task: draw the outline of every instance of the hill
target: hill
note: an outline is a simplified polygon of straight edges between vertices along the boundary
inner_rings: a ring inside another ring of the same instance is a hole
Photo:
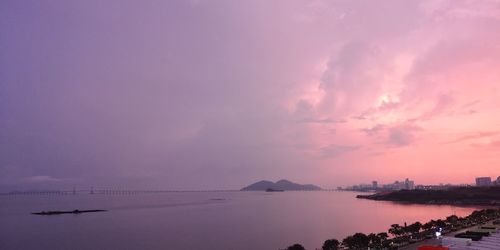
[[[248,186],[241,189],[241,191],[264,191],[268,189],[279,190],[321,190],[321,188],[317,186],[310,184],[299,184],[283,179],[276,182],[275,183],[270,181],[264,180],[254,183]]]

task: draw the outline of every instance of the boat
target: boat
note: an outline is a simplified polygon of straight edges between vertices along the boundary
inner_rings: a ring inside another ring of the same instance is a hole
[[[284,192],[284,190],[272,189],[273,188],[268,188],[264,191],[269,192]]]

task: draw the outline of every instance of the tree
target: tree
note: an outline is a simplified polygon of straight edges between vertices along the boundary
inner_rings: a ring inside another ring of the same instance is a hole
[[[381,246],[382,241],[378,234],[371,233],[368,235],[369,243],[369,247],[373,249],[379,249]]]
[[[422,229],[426,231],[430,231],[432,229],[434,225],[433,221],[430,221],[422,225]]]
[[[322,250],[338,250],[340,243],[338,240],[334,239],[329,239],[325,241],[322,247]]]
[[[403,227],[402,227],[398,224],[393,224],[392,226],[391,224],[391,228],[387,231],[391,234],[396,237],[400,236],[400,235],[404,234],[404,230]]]
[[[381,242],[380,249],[389,249],[391,242],[392,241],[388,240],[389,236],[387,233],[383,232],[382,233],[378,233],[377,235],[379,238]]]
[[[458,224],[460,219],[459,217],[455,215],[451,215],[451,216],[446,217],[446,223],[447,223],[453,227],[456,227]]]
[[[455,215],[451,215],[451,216],[446,217],[446,221],[450,223],[454,223],[454,222],[458,221],[459,217]]]
[[[384,241],[388,239],[389,235],[387,233],[383,232],[379,233],[376,235],[382,240],[380,241]]]
[[[440,219],[436,221],[435,224],[436,226],[440,228],[444,228],[446,225],[445,221],[444,221]]]
[[[413,234],[417,234],[419,233],[421,228],[422,228],[422,224],[418,221],[408,226],[407,231],[412,234],[415,235]]]
[[[294,244],[294,245],[288,247],[287,250],[305,250],[305,249],[302,245],[298,244]]]
[[[342,242],[343,245],[348,249],[355,249],[357,250],[368,249],[369,244],[370,240],[369,240],[368,236],[362,233],[357,233],[353,235],[346,237]]]

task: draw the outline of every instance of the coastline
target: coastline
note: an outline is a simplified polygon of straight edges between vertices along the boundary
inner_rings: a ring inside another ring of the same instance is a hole
[[[413,204],[436,205],[472,206],[495,207],[500,207],[500,187],[490,187],[486,188],[482,187],[466,187],[464,188],[457,188],[446,190],[402,190],[387,192],[382,192],[371,194],[360,194],[355,197],[359,199],[366,199],[380,201],[389,201],[401,203]]]
[[[466,231],[467,235],[460,235],[460,238],[466,238],[476,240],[477,234],[474,234],[478,226],[484,225],[493,221],[499,221],[500,217],[500,209],[484,209],[482,210],[477,210],[464,217],[459,217],[455,215],[451,215],[443,219],[431,220],[423,223],[417,222],[407,225],[392,224],[388,230],[380,233],[375,233],[365,234],[360,232],[348,236],[341,240],[333,239],[326,239],[322,249],[354,249],[358,250],[377,249],[398,250],[402,249],[415,250],[423,245],[432,246],[439,246],[441,243],[440,233],[449,237],[454,236]],[[295,244],[287,248],[289,250],[303,250],[306,249],[299,244]]]
[[[365,196],[370,196],[368,195],[357,195],[356,198],[359,199],[363,199],[375,201],[380,201],[393,202],[398,204],[419,205],[448,205],[460,207],[466,207],[489,208],[500,208],[500,201],[491,202],[463,201],[441,201],[437,200],[423,201],[415,201],[399,200],[379,199],[375,199]]]
[[[439,239],[435,238],[431,239],[427,239],[411,244],[399,249],[400,250],[418,250],[418,246],[419,247],[423,245],[438,245],[442,242]],[[458,234],[471,230],[475,229],[478,225],[474,225],[472,226],[455,231],[450,232],[443,234],[444,235],[442,236],[453,237]],[[493,222],[497,219],[493,219],[480,224],[483,225]]]

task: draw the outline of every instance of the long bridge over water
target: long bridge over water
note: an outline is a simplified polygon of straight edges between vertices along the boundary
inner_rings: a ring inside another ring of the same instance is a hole
[[[230,190],[226,189],[206,190],[146,190],[124,189],[92,189],[83,189],[61,190],[35,190],[19,191],[15,191],[0,193],[0,195],[5,196],[16,196],[23,195],[27,196],[32,195],[131,195],[148,194],[171,193],[201,192],[252,192],[250,191]],[[336,189],[324,189],[320,190],[291,190],[286,192],[322,192],[339,191]]]

